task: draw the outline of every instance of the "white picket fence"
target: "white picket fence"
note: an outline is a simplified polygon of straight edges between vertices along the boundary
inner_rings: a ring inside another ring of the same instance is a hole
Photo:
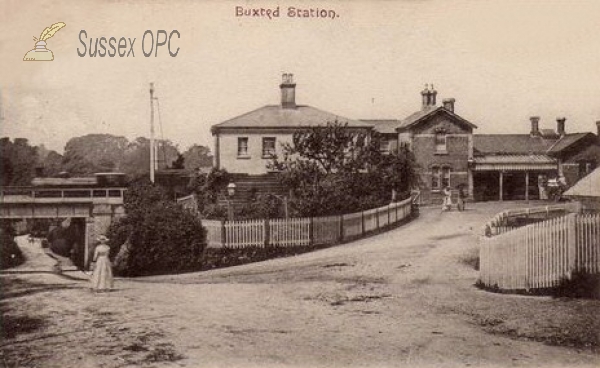
[[[312,218],[264,219],[259,220],[237,221],[201,220],[207,232],[207,239],[208,247],[217,248],[223,247],[232,248],[275,246],[302,246],[331,244],[361,237],[367,234],[397,223],[404,220],[412,214],[412,202],[410,198],[403,201],[367,211],[337,216],[318,217]]]
[[[535,217],[541,219],[559,216],[568,212],[579,212],[580,205],[576,202],[570,202],[568,203],[563,203],[530,208],[516,209],[510,209],[497,214],[486,223],[484,233],[489,236],[496,235],[511,231],[519,227],[517,226],[511,225],[511,220],[518,217],[525,218]]]
[[[522,227],[490,237],[482,236],[480,244],[480,282],[489,287],[497,287],[503,290],[521,290],[540,289],[554,287],[564,278],[570,278],[573,272],[584,271],[591,273],[600,273],[600,214],[587,215],[573,213],[565,216],[551,219]]]

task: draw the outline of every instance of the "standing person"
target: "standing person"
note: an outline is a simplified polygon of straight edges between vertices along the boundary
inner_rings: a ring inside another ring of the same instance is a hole
[[[464,186],[462,185],[461,184],[458,188],[458,200],[457,207],[459,211],[464,211],[465,207],[465,200],[466,196],[464,190]]]
[[[443,191],[444,197],[443,202],[442,211],[447,211],[451,210],[452,203],[451,196],[451,191],[449,186],[446,186]]]
[[[107,243],[109,239],[105,235],[100,235],[97,239],[99,243],[96,247],[94,253],[93,262],[95,263],[91,280],[91,286],[92,290],[97,292],[110,291],[113,287],[113,281],[112,266],[109,257],[110,248]]]

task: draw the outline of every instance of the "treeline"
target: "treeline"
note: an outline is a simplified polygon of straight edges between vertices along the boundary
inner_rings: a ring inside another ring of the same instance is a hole
[[[32,179],[37,176],[54,177],[63,172],[67,172],[72,176],[87,176],[97,172],[105,172],[116,171],[125,173],[132,179],[148,175],[150,158],[150,140],[144,137],[139,137],[131,141],[124,137],[107,134],[91,134],[73,138],[66,143],[64,154],[48,149],[43,145],[31,146],[26,138],[16,138],[12,141],[6,137],[0,138],[0,186],[23,186],[30,185]],[[212,166],[212,158],[209,148],[199,145],[194,145],[182,153],[170,140],[158,140],[157,158],[159,169],[170,168],[186,169],[191,171],[199,168]]]

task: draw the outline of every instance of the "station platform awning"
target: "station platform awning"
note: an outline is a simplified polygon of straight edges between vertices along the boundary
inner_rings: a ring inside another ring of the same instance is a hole
[[[556,160],[546,155],[488,155],[484,156],[475,157],[473,170],[476,171],[546,171],[555,170],[558,168]]]

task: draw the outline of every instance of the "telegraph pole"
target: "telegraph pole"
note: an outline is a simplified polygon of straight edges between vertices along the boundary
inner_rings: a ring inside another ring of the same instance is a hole
[[[150,104],[151,108],[150,129],[150,135],[151,133],[150,140],[150,180],[153,184],[155,181],[155,157],[154,126],[154,113],[153,104],[154,96],[153,98],[154,90],[154,83],[150,83]]]

